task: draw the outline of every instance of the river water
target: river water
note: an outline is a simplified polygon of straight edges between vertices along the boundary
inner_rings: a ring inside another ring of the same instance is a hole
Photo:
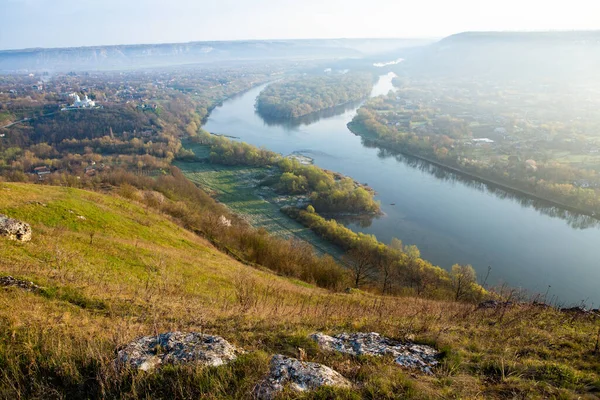
[[[347,226],[354,230],[376,235],[379,240],[388,243],[394,236],[406,244],[416,244],[424,258],[448,270],[454,263],[473,264],[481,283],[491,267],[487,285],[499,285],[503,283],[535,293],[547,294],[546,300],[565,305],[577,304],[583,301],[589,306],[598,307],[600,296],[597,286],[600,282],[600,229],[596,220],[465,178],[412,158],[390,154],[384,150],[370,147],[345,126],[353,117],[360,104],[353,104],[307,117],[300,121],[283,123],[266,122],[255,112],[254,102],[264,85],[229,100],[213,111],[204,128],[210,132],[234,136],[253,145],[262,146],[285,155],[295,152],[310,156],[318,166],[347,175],[374,188],[385,215],[372,221],[348,222]],[[372,91],[374,96],[387,93],[391,88],[392,74],[382,75]]]

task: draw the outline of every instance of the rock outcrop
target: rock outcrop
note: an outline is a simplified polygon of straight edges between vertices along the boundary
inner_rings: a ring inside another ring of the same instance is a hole
[[[327,350],[345,353],[357,356],[360,355],[379,356],[390,355],[395,358],[395,361],[398,365],[409,368],[417,368],[426,373],[432,374],[432,368],[438,364],[439,353],[433,347],[411,343],[403,343],[384,337],[377,333],[372,332],[370,333],[342,333],[334,336],[330,336],[320,333],[311,334],[311,338],[317,342],[320,347]]]
[[[15,240],[25,242],[31,240],[32,233],[30,225],[21,221],[11,218],[5,215],[0,214],[0,236],[4,236],[10,240]]]
[[[351,383],[339,373],[324,365],[316,363],[299,361],[299,360],[281,355],[275,355],[271,360],[271,366],[269,375],[255,388],[255,394],[258,399],[265,400],[274,399],[286,386],[295,391],[302,392],[316,389],[322,386],[332,386],[346,388],[351,388]]]
[[[238,354],[242,352],[221,337],[196,333],[170,332],[152,336],[142,337],[130,343],[118,351],[116,366],[126,366],[137,369],[147,371],[164,364],[180,365],[185,364],[199,364],[209,366],[217,366],[225,364],[236,359]]]
[[[17,279],[11,276],[0,277],[0,287],[17,287],[24,290],[29,291],[36,291],[42,289],[41,287],[33,283],[33,282]]]

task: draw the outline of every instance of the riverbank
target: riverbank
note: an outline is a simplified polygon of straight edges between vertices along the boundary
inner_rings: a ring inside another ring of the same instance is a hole
[[[487,177],[446,164],[423,155],[406,151],[402,151],[390,148],[386,142],[373,136],[366,130],[351,121],[347,125],[348,129],[354,134],[363,138],[388,151],[396,152],[401,155],[410,157],[427,162],[435,166],[467,178],[472,179],[485,184],[495,186],[500,189],[529,197],[533,199],[542,201],[554,206],[578,213],[600,220],[595,211],[587,210],[569,205],[560,201],[541,196],[533,192],[515,186],[508,182]]]

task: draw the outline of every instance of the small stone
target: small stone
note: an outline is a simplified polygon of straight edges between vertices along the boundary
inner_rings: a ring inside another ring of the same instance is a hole
[[[486,300],[486,301],[479,303],[478,308],[481,309],[494,309],[504,307],[509,307],[513,305],[513,303],[509,301],[504,302],[500,302],[495,300]]]
[[[430,374],[432,373],[432,368],[438,364],[439,353],[432,346],[421,345],[410,342],[403,343],[384,337],[377,333],[373,332],[369,333],[342,333],[334,336],[330,336],[320,333],[311,334],[311,338],[317,342],[320,347],[327,350],[340,352],[357,356],[361,355],[378,356],[390,355],[394,357],[397,364],[404,367],[414,369],[419,369],[424,372]]]
[[[13,240],[25,242],[31,240],[32,232],[30,225],[21,221],[8,217],[4,215],[0,214],[0,236],[4,236],[10,240]]]
[[[324,365],[311,362],[304,362],[297,359],[288,357],[281,355],[275,355],[271,360],[271,366],[269,375],[255,388],[255,394],[258,399],[265,400],[273,399],[287,386],[292,390],[298,392],[303,392],[316,389],[322,386],[331,386],[345,388],[349,388],[352,386],[350,382],[340,374],[334,370]]]
[[[41,289],[41,287],[33,283],[33,282],[17,279],[11,276],[0,277],[0,287],[17,287],[27,291],[36,291]]]
[[[152,336],[142,337],[130,343],[118,351],[117,359],[115,361],[117,366],[126,366],[145,371],[151,370],[163,364],[179,365],[186,364],[198,364],[208,366],[220,366],[236,359],[238,354],[242,352],[221,337],[196,333],[170,332]]]

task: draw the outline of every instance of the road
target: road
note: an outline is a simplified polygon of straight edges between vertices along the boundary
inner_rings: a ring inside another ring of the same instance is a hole
[[[56,114],[59,111],[57,111],[46,114],[43,114],[37,117],[33,118],[25,118],[21,120],[13,122],[7,125],[0,127],[0,129],[8,128],[17,124],[30,121],[36,118],[48,116]]]

